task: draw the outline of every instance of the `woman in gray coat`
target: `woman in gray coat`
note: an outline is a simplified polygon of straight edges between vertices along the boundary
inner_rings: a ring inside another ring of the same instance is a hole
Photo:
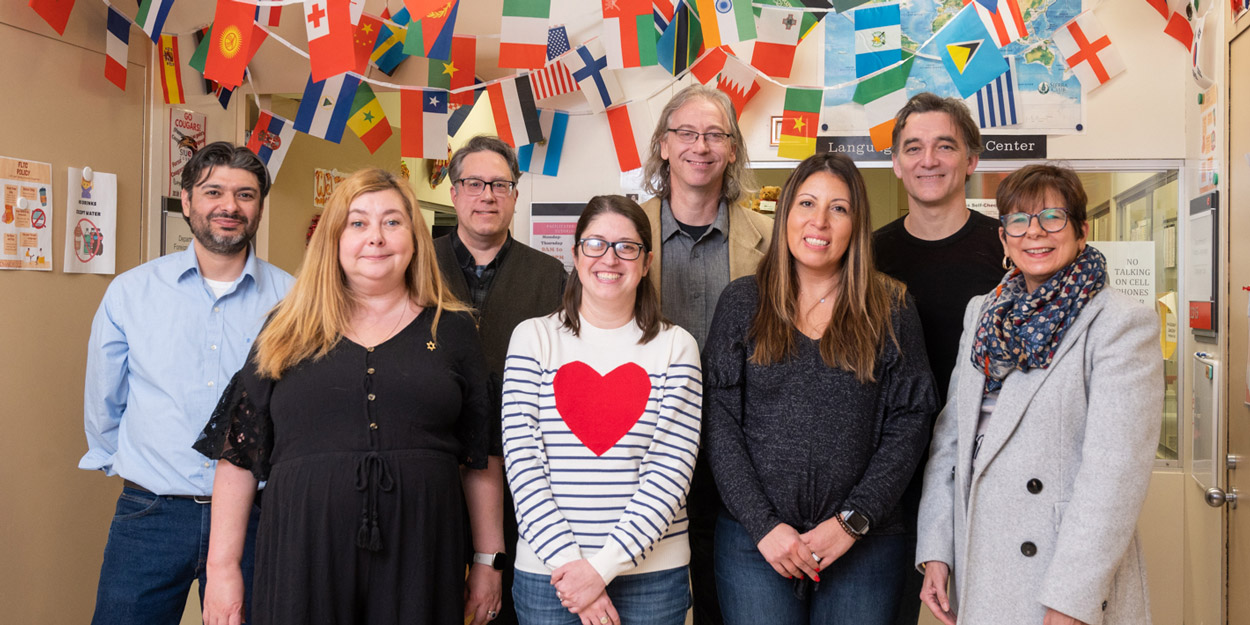
[[[1163,379],[1155,312],[1109,287],[1104,256],[1086,242],[1086,194],[1073,171],[1048,165],[1030,165],[1006,177],[997,192],[1007,273],[996,290],[969,303],[948,402],[937,422],[924,481],[916,561],[926,574],[921,599],[944,624],[1141,624],[1150,622],[1144,562],[1135,527],[1150,477],[1161,421]]]

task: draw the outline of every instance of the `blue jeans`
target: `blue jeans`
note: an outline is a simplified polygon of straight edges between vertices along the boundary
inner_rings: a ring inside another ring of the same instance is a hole
[[[691,601],[687,566],[649,573],[617,576],[607,587],[607,592],[620,618],[622,625],[683,625]],[[516,570],[512,591],[519,625],[581,625],[581,619],[562,606],[550,581],[550,575],[540,575]]]
[[[176,625],[181,621],[192,581],[198,579],[201,605],[205,586],[205,568],[211,519],[209,505],[182,498],[166,497],[127,487],[119,496],[104,555],[92,625]],[[253,506],[241,564],[245,583],[245,614],[250,615],[255,532],[260,508]]]
[[[716,529],[716,577],[721,606],[726,625],[754,625],[761,623],[784,625],[890,625],[906,575],[912,568],[908,539],[902,535],[878,536],[869,535],[854,544],[842,557],[821,571],[819,583],[812,584],[805,599],[796,597],[794,581],[780,576],[763,557],[748,532],[736,521],[722,514]]]

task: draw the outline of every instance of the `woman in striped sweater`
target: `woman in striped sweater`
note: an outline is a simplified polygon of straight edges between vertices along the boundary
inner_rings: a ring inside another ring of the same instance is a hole
[[[644,280],[653,256],[649,222],[637,203],[620,196],[592,197],[575,228],[575,270],[568,283],[561,308],[550,316],[526,320],[513,333],[505,368],[503,395],[503,438],[507,476],[514,498],[520,536],[516,549],[516,579],[513,590],[519,621],[524,624],[682,624],[689,604],[686,496],[698,449],[702,395],[698,348],[690,334],[663,319],[652,282]]]

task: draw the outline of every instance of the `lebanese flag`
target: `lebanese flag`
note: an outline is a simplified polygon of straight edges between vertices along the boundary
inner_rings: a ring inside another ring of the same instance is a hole
[[[401,157],[446,159],[448,155],[448,109],[447,92],[439,90],[403,89],[401,93]]]
[[[218,0],[205,65],[204,77],[229,88],[235,88],[241,84],[246,66],[251,57],[249,53],[253,44],[255,6],[234,0]]]
[[[720,46],[707,50],[690,68],[690,73],[702,84],[707,84],[716,78],[723,68],[731,51],[728,46]]]
[[[625,173],[642,167],[642,155],[647,153],[647,143],[653,124],[650,119],[649,109],[645,101],[633,101],[607,108],[606,113],[620,171]]]
[[[332,76],[354,70],[356,61],[353,37],[356,30],[351,21],[349,3],[345,1],[325,0],[304,0],[303,12],[307,34],[312,79],[317,83]]]
[[[131,23],[126,17],[110,5],[108,9],[106,44],[105,75],[108,80],[124,91],[126,87],[128,52],[128,42]]]
[[[29,0],[28,6],[47,22],[58,34],[63,36],[69,16],[75,4],[75,0]]]
[[[1121,56],[1113,46],[1104,28],[1092,11],[1088,10],[1079,14],[1072,20],[1056,28],[1052,34],[1052,38],[1068,66],[1075,74],[1082,85],[1083,91],[1090,91],[1106,83],[1112,78],[1125,70],[1125,65]]]
[[[1020,7],[1017,0],[996,0],[996,9],[992,12],[978,0],[964,0],[964,5],[972,3],[976,12],[998,47],[1002,48],[1015,41],[1029,35]]]
[[[515,148],[543,140],[543,136],[531,84],[527,74],[487,85],[496,129],[496,133],[499,138]]]
[[[609,69],[658,65],[657,36],[651,0],[618,0],[603,5],[602,36],[606,51]]]

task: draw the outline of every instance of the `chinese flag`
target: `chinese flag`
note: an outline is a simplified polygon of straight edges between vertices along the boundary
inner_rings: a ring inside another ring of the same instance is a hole
[[[29,5],[39,15],[59,34],[63,36],[69,16],[75,4],[75,0],[30,0]]]
[[[246,66],[251,57],[255,11],[255,5],[232,0],[218,0],[205,65],[204,76],[228,88],[234,88],[241,84]]]
[[[371,15],[362,13],[359,24],[356,26],[353,38],[353,42],[355,53],[355,67],[353,71],[363,76],[367,73],[370,57],[372,53],[378,36],[382,28],[382,23],[378,18]]]
[[[356,28],[351,22],[349,2],[337,0],[304,0],[304,16],[308,39],[308,49],[310,60],[312,80],[316,83],[336,75],[356,69],[356,45],[353,40]]]

